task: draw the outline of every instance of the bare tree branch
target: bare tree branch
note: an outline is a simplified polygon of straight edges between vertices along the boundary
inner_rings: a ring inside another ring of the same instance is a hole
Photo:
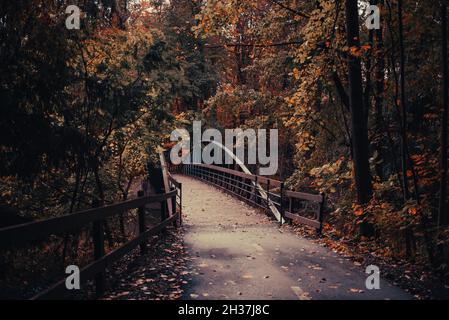
[[[290,12],[294,13],[296,15],[306,18],[310,18],[310,16],[300,11],[294,9],[276,0],[269,0],[273,3]]]
[[[215,48],[236,47],[257,47],[261,48],[270,47],[284,46],[295,45],[299,45],[303,43],[302,41],[293,41],[289,42],[278,43],[266,44],[258,44],[238,43],[228,43],[221,45],[205,45],[205,48],[213,49]]]

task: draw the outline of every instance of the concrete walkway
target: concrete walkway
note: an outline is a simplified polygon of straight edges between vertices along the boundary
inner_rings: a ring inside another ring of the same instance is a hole
[[[361,267],[331,251],[311,241],[299,237],[285,228],[280,229],[276,223],[257,210],[211,186],[190,177],[176,176],[177,180],[183,183],[183,209],[185,230],[185,245],[192,258],[192,277],[183,296],[184,299],[279,299],[299,300],[326,299],[411,299],[409,294],[381,280],[381,290],[367,290],[365,286],[366,275]]]

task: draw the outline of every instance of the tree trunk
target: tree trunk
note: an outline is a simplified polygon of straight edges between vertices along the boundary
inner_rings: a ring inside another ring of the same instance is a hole
[[[116,27],[121,29],[124,30],[126,29],[127,11],[127,1],[125,0],[112,0],[111,5],[111,15],[112,23],[113,27]]]
[[[438,223],[439,226],[445,226],[448,224],[447,203],[447,191],[448,151],[447,152],[448,144],[448,120],[449,98],[449,80],[448,57],[448,43],[447,39],[448,35],[447,28],[447,5],[446,0],[441,0],[441,7],[442,29],[442,56],[443,78],[443,109],[441,121],[442,126],[441,133],[441,149],[440,154],[441,168],[439,204]]]
[[[348,58],[350,112],[351,110],[351,126],[353,145],[353,154],[354,172],[358,203],[365,204],[370,200],[372,192],[371,176],[369,165],[369,145],[367,127],[367,123],[364,110],[363,101],[363,91],[361,69],[361,62],[359,57],[349,53]],[[360,48],[359,26],[358,5],[357,0],[346,0],[346,18],[347,38],[348,46],[351,48],[355,47]]]
[[[404,201],[408,201],[410,197],[407,164],[407,117],[405,83],[405,53],[404,40],[403,29],[402,6],[402,0],[398,0],[398,14],[399,34],[400,56],[400,90],[401,124],[401,153],[402,173],[403,193]]]
[[[383,28],[381,27],[375,32],[376,48],[376,58],[377,62],[375,88],[376,93],[375,100],[375,123],[377,137],[376,148],[378,155],[376,162],[376,172],[382,182],[385,178],[384,168],[385,154],[382,142],[385,140],[381,138],[385,136],[385,128],[383,112],[384,96],[385,87],[384,83],[385,77],[385,68],[384,51]],[[376,0],[372,4],[384,4],[383,0],[380,1]],[[380,25],[382,26],[382,20]]]

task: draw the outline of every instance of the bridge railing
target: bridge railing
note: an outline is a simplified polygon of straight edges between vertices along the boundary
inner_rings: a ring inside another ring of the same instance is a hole
[[[175,208],[178,208],[179,214],[179,219],[181,226],[182,224],[182,202],[183,194],[182,187],[182,183],[179,182],[171,176],[171,174],[170,173],[168,178],[169,180],[169,184],[170,190],[176,190],[176,201]]]
[[[136,247],[140,246],[141,254],[145,254],[147,249],[146,242],[148,238],[159,233],[171,224],[177,225],[178,218],[181,222],[181,198],[182,194],[178,188],[179,184],[173,179],[174,190],[164,194],[144,196],[144,191],[139,191],[137,198],[115,204],[87,210],[63,216],[30,223],[0,229],[0,250],[16,250],[31,243],[34,244],[55,235],[61,235],[91,225],[91,236],[93,244],[93,261],[80,270],[80,279],[82,283],[94,278],[97,295],[102,295],[105,285],[105,270]],[[107,218],[120,215],[131,209],[138,209],[138,236],[106,254],[104,245],[105,241],[104,236]],[[59,298],[70,292],[65,288],[65,277],[33,297],[31,299],[48,299]],[[160,203],[161,213],[160,223],[148,228],[146,224],[146,206],[153,203]],[[167,200],[171,201],[173,214],[169,216],[167,208]]]
[[[318,233],[322,233],[323,215],[325,200],[324,194],[312,194],[292,191],[285,188],[284,182],[266,177],[248,174],[234,170],[217,166],[204,164],[185,164],[177,166],[169,163],[169,170],[174,173],[179,173],[195,177],[222,189],[231,194],[254,206],[259,207],[267,211],[273,211],[272,205],[280,213],[281,217],[279,221],[292,221],[315,228]]]

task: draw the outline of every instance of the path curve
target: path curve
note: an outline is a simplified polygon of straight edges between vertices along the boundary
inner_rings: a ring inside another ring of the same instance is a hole
[[[367,290],[365,286],[366,275],[360,266],[355,265],[347,259],[309,240],[302,238],[285,228],[279,229],[279,225],[254,208],[210,185],[190,177],[178,175],[175,178],[183,184],[183,211],[185,231],[184,241],[188,253],[191,257],[191,280],[185,290],[183,299],[280,299],[297,300],[326,299],[410,299],[411,295],[381,279],[381,290]]]

